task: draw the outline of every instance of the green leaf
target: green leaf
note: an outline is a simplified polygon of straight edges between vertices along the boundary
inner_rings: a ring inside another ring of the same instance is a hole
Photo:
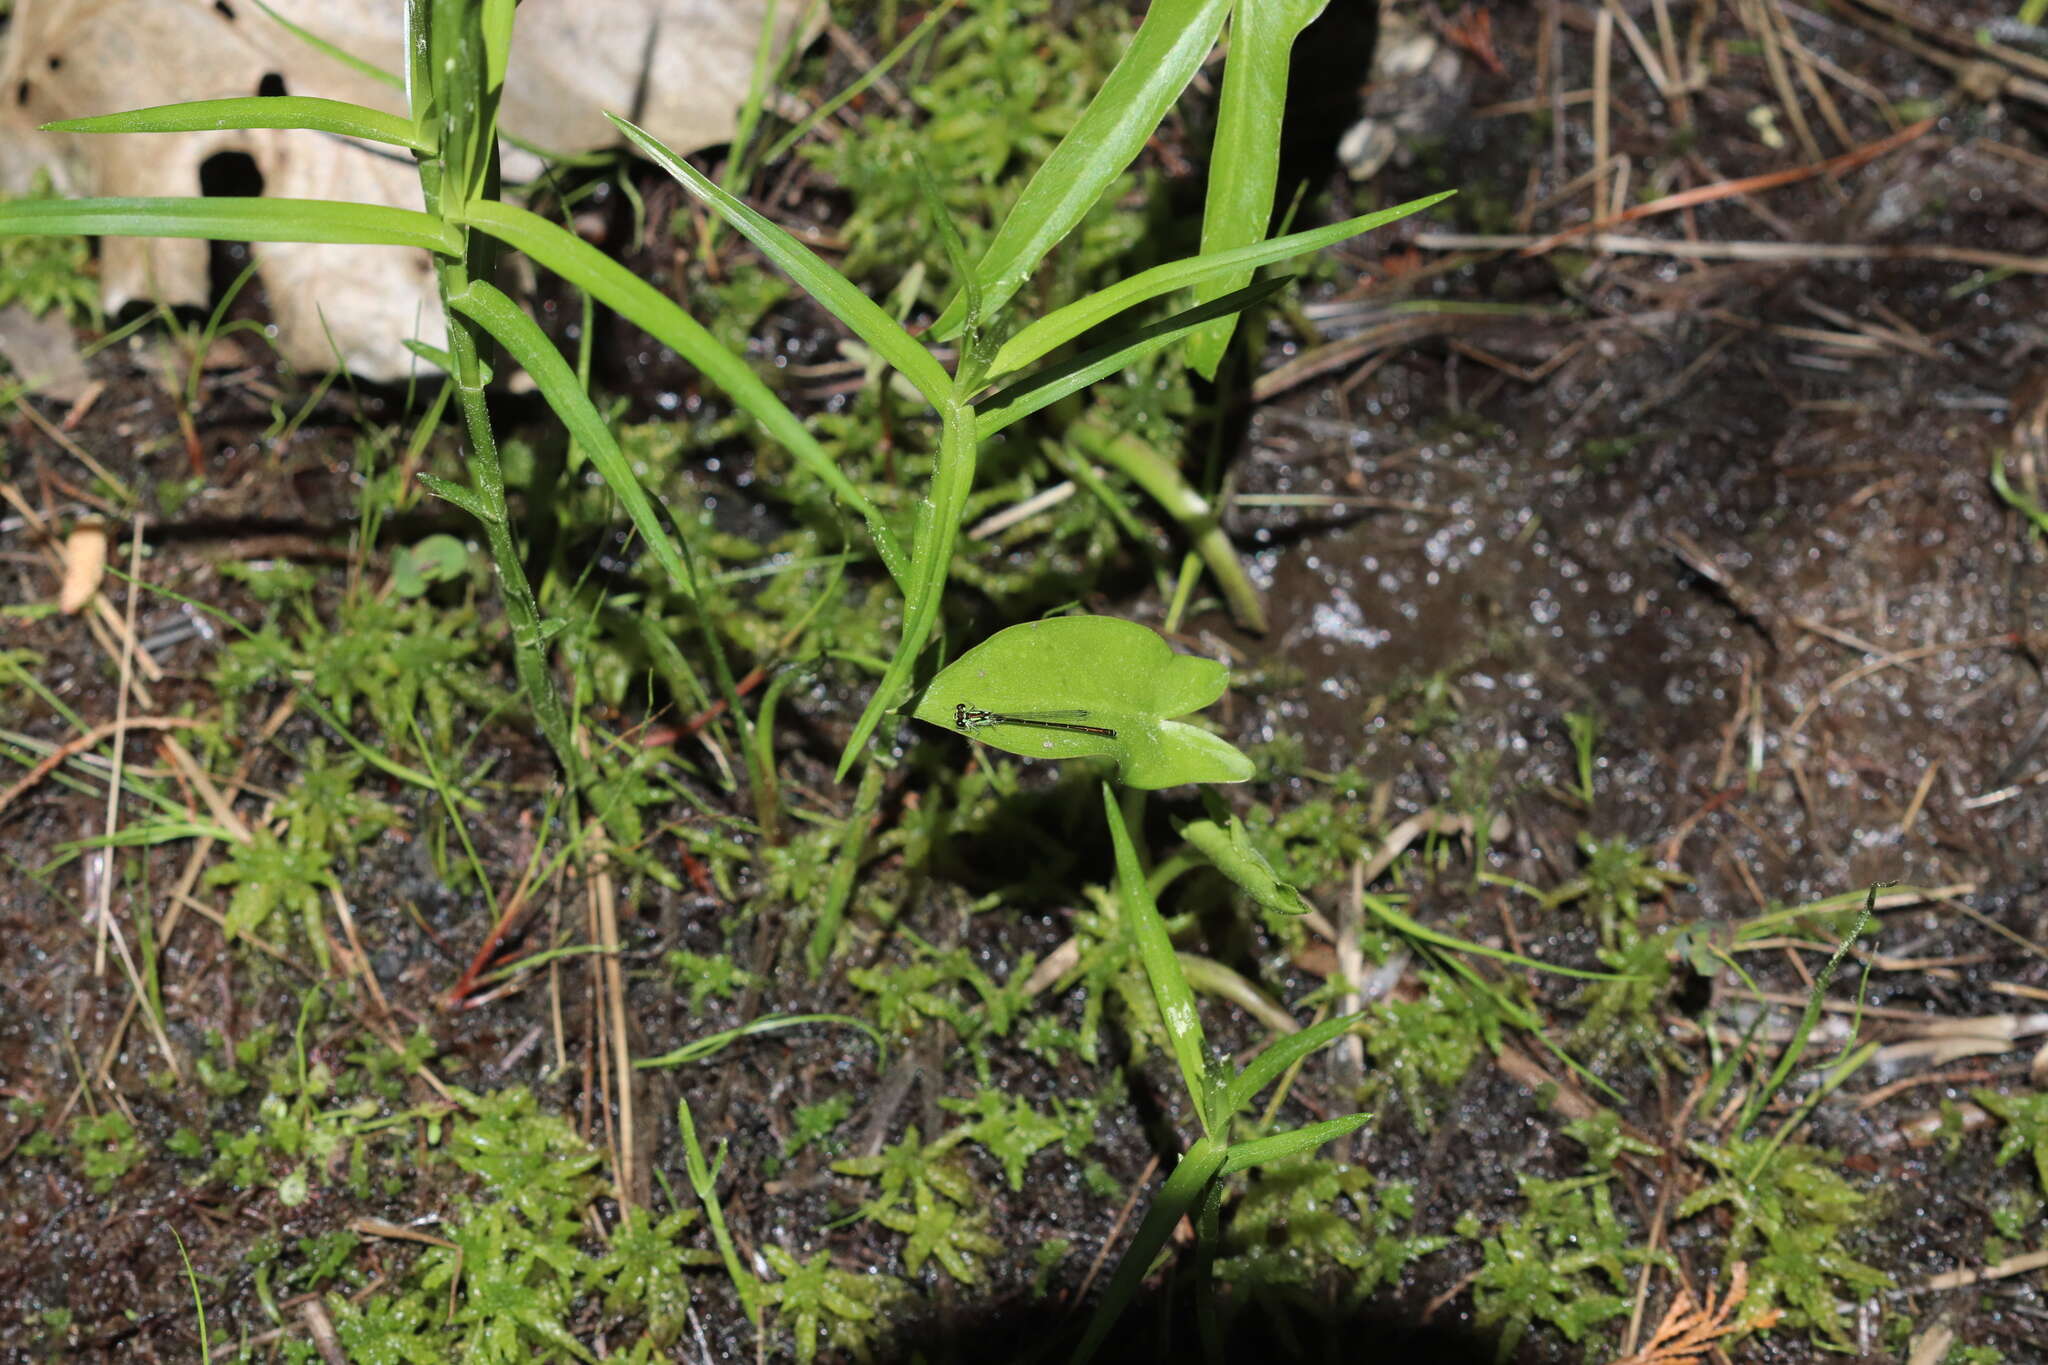
[[[459,372],[458,362],[446,349],[433,346],[413,338],[406,338],[401,341],[401,346],[410,353],[422,359],[451,376]],[[479,357],[475,362],[478,368],[481,385],[487,388],[493,381],[493,368]]]
[[[0,204],[0,235],[81,234],[103,236],[202,238],[207,240],[369,244],[414,247],[453,257],[462,254],[461,234],[439,218],[419,211],[341,201],[279,198],[166,197],[57,200],[19,200]]]
[[[348,102],[303,96],[259,96],[185,102],[43,124],[43,131],[95,134],[132,133],[174,133],[239,129],[312,130],[398,146],[421,152],[431,152],[431,145],[421,138],[410,119]]]
[[[1252,845],[1243,822],[1232,814],[1224,825],[1212,820],[1191,821],[1179,826],[1179,832],[1220,871],[1264,909],[1287,915],[1303,915],[1314,909],[1295,887],[1281,879],[1264,856]]]
[[[707,1059],[746,1037],[817,1023],[842,1025],[865,1034],[878,1050],[877,1069],[887,1069],[887,1045],[878,1031],[863,1021],[846,1015],[821,1013],[764,1016],[735,1027],[706,1036],[660,1056],[635,1059],[634,1066],[642,1069],[690,1064]]]
[[[1245,1109],[1258,1094],[1298,1060],[1315,1052],[1335,1040],[1356,1025],[1364,1014],[1360,1012],[1331,1018],[1311,1027],[1275,1039],[1236,1075],[1217,1098],[1217,1113],[1212,1116],[1219,1129],[1228,1118]]]
[[[602,418],[584,392],[574,372],[542,330],[510,298],[485,281],[472,279],[464,291],[449,298],[451,306],[483,327],[525,368],[571,435],[585,451],[678,591],[694,595],[694,584],[674,542]]]
[[[481,522],[487,523],[500,520],[483,499],[466,486],[440,477],[422,472],[417,476],[422,484],[436,496],[461,508]]]
[[[1256,1166],[1312,1150],[1356,1130],[1371,1120],[1371,1115],[1360,1113],[1308,1125],[1290,1132],[1236,1144],[1227,1150],[1219,1175],[1228,1175]]]
[[[1232,0],[1154,0],[1127,50],[1078,121],[1040,167],[997,232],[977,269],[987,315],[995,313],[1012,297],[1053,246],[1075,227],[1143,148],[1213,47]],[[955,297],[933,330],[939,338],[952,338],[965,319],[965,292]]]
[[[302,43],[374,81],[403,93],[407,89],[404,79],[352,54],[288,19],[262,0],[253,0],[258,9]],[[412,40],[416,35],[415,24],[425,22],[425,6],[408,7],[407,41],[411,51]],[[424,43],[418,45],[418,51],[423,54]]]
[[[842,502],[863,516],[887,570],[901,585],[907,574],[905,554],[879,509],[854,485],[795,415],[740,357],[731,352],[673,301],[575,234],[529,211],[494,200],[476,200],[466,206],[464,222],[518,250],[592,296],[675,351],[717,385]]]
[[[996,354],[990,373],[999,378],[1015,373],[1070,340],[1134,306],[1182,288],[1201,286],[1225,278],[1233,282],[1197,296],[1196,303],[1205,302],[1248,284],[1252,269],[1311,252],[1356,236],[1429,208],[1456,192],[1448,191],[1332,225],[1227,250],[1218,250],[1153,267],[1107,287],[1031,323],[1012,336]]]
[[[933,678],[912,712],[916,718],[1016,754],[1053,760],[1103,754],[1117,759],[1120,779],[1133,788],[1155,788],[1194,782],[1244,781],[1254,773],[1250,760],[1222,738],[1172,719],[1212,704],[1228,684],[1228,669],[1217,661],[1176,653],[1159,634],[1137,623],[1102,616],[1068,616],[1008,627],[970,650]],[[1085,715],[1044,718],[1088,728],[1080,731],[977,721],[978,714],[1010,715],[1050,711]]]
[[[417,543],[403,547],[393,558],[392,575],[394,591],[401,597],[416,597],[426,592],[433,583],[458,579],[468,568],[468,550],[461,540],[445,533],[425,537]]]
[[[1192,307],[1107,341],[1064,362],[1020,380],[977,404],[977,436],[984,442],[1009,424],[1175,343],[1206,322],[1239,311],[1287,287],[1289,276],[1261,281],[1205,304]]]
[[[1103,796],[1115,852],[1123,919],[1148,978],[1186,1087],[1206,1134],[1210,1126],[1205,1043],[1193,992],[1188,985],[1165,926],[1150,893],[1114,790],[1105,782]]]
[[[944,369],[925,347],[851,282],[788,233],[716,185],[655,138],[629,122],[610,114],[606,115],[640,150],[673,176],[692,195],[707,204],[885,360],[904,374],[935,408],[951,400],[954,385]]]
[[[1510,951],[1444,934],[1412,919],[1378,896],[1367,894],[1362,899],[1363,906],[1390,928],[1412,939],[1456,952],[1492,958],[1514,966],[1578,979],[1598,981],[1630,981],[1646,979],[1642,973],[1616,973],[1585,970],[1541,961]]]
[[[1273,212],[1291,51],[1298,36],[1325,8],[1326,0],[1265,0],[1238,5],[1231,20],[1228,56],[1209,163],[1210,171],[1203,216],[1201,248],[1204,255],[1258,242],[1266,236]],[[1186,355],[1189,367],[1212,379],[1237,321],[1227,317],[1203,328],[1190,340]],[[1248,283],[1248,269],[1220,277],[1197,289],[1197,303]]]

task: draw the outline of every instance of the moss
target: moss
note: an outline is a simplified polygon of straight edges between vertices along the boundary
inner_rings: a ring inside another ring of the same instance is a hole
[[[1845,1348],[1850,1342],[1835,1304],[1892,1287],[1892,1277],[1855,1258],[1846,1239],[1874,1222],[1873,1192],[1855,1185],[1840,1172],[1841,1154],[1774,1138],[1737,1140],[1717,1145],[1694,1143],[1690,1150],[1719,1176],[1680,1203],[1673,1216],[1683,1220],[1711,1208],[1726,1207],[1732,1222],[1721,1241],[1724,1266],[1743,1259],[1750,1264],[1752,1294],[1760,1304],[1783,1306],[1788,1324],[1809,1327],[1819,1338]]]
[[[1381,1288],[1398,1282],[1407,1265],[1452,1243],[1451,1237],[1413,1232],[1414,1188],[1408,1182],[1379,1181],[1366,1170],[1309,1155],[1257,1169],[1231,1209],[1216,1270],[1218,1278],[1258,1298],[1270,1298],[1296,1305],[1320,1305],[1324,1291],[1334,1288],[1336,1305],[1349,1307],[1365,1301]]]
[[[1571,1342],[1582,1340],[1595,1328],[1628,1312],[1629,1267],[1653,1264],[1676,1270],[1676,1262],[1669,1252],[1641,1245],[1641,1232],[1624,1224],[1613,1211],[1606,1174],[1565,1180],[1517,1177],[1526,1208],[1486,1233],[1476,1215],[1465,1215],[1456,1227],[1460,1236],[1480,1239],[1482,1264],[1472,1283],[1476,1321],[1500,1332],[1500,1360],[1509,1358],[1534,1323],[1552,1325]]]

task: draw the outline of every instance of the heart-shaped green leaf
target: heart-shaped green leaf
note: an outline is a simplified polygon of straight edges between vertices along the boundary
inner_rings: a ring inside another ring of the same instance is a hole
[[[969,650],[932,680],[912,713],[919,719],[1021,756],[1051,759],[1104,755],[1116,758],[1121,779],[1127,786],[1150,789],[1187,783],[1245,781],[1254,773],[1250,759],[1221,737],[1173,719],[1211,704],[1227,685],[1227,669],[1217,661],[1176,653],[1158,633],[1130,621],[1100,616],[1069,616],[1012,626]]]

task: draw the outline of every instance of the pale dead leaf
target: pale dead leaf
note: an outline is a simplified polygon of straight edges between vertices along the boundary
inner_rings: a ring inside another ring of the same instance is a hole
[[[73,402],[84,394],[90,381],[72,327],[62,310],[54,310],[37,319],[24,305],[17,303],[0,310],[0,353],[16,378],[33,392],[60,402]]]
[[[106,526],[96,519],[79,522],[68,536],[63,547],[64,575],[57,604],[64,614],[74,614],[86,606],[97,592],[104,575],[108,542]]]
[[[250,156],[270,195],[340,199],[418,209],[422,204],[412,160],[402,153],[314,133],[231,130],[189,134],[84,137],[33,133],[43,122],[194,99],[255,95],[264,86],[400,111],[399,94],[297,40],[251,5],[194,0],[17,0],[0,75],[0,191],[20,191],[37,168],[47,168],[67,194],[198,195],[200,166],[213,156],[233,152]],[[501,121],[506,131],[557,153],[587,152],[619,141],[603,112],[624,113],[682,153],[729,140],[748,87],[766,0],[527,0],[520,8]],[[410,336],[443,345],[445,334],[426,254],[400,248],[266,243],[255,248],[284,359],[302,369],[346,368],[374,379],[400,379],[419,364],[400,344]],[[139,297],[195,306],[208,303],[207,246],[197,241],[109,239],[102,243],[102,301],[110,312]],[[403,0],[277,0],[273,8],[323,38],[389,71],[402,69]],[[784,42],[796,27],[814,6],[782,0],[776,18]]]

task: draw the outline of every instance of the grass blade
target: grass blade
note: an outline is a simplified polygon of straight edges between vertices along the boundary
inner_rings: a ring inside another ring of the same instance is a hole
[[[1211,1130],[1205,1045],[1194,996],[1185,978],[1164,923],[1153,900],[1114,791],[1104,783],[1103,792],[1119,877],[1119,896],[1126,925],[1150,983],[1185,1084],[1205,1133]]]
[[[1245,1169],[1314,1149],[1357,1130],[1370,1120],[1370,1114],[1360,1113],[1311,1124],[1289,1132],[1233,1145],[1226,1153],[1219,1175],[1229,1175]]]
[[[262,0],[253,0],[258,9],[303,44],[379,83],[401,92],[407,88],[403,79],[351,53],[288,19]],[[409,51],[412,34],[412,20],[408,15],[408,31]]]
[[[1826,1000],[1826,993],[1841,962],[1869,925],[1874,913],[1877,887],[1874,883],[1867,892],[1866,903],[1848,932],[1810,988],[1800,1020],[1789,1043],[1779,1056],[1768,1078],[1756,1088],[1741,1112],[1735,1132],[1741,1133],[1753,1124],[1790,1078],[1809,1044]]]
[[[460,233],[440,218],[414,210],[328,200],[219,197],[169,197],[16,201],[0,204],[0,236],[62,234],[104,236],[197,238],[220,241],[342,243],[415,247],[451,257],[463,253]]]
[[[842,502],[862,516],[888,571],[901,587],[907,578],[907,557],[880,511],[842,471],[802,422],[743,360],[721,344],[689,314],[642,279],[571,232],[527,210],[495,200],[477,200],[467,205],[464,222],[520,251],[601,302],[672,349],[717,385]]]
[[[770,165],[777,161],[814,129],[884,76],[930,32],[961,0],[944,0],[934,7],[907,36],[845,88],[816,108],[767,150],[761,160],[761,165]]]
[[[643,1069],[684,1065],[706,1060],[745,1038],[811,1024],[834,1024],[860,1031],[876,1046],[878,1053],[877,1069],[887,1069],[887,1043],[877,1030],[863,1021],[846,1015],[826,1013],[763,1016],[741,1025],[694,1040],[680,1048],[656,1057],[634,1059],[635,1069]]]
[[[851,282],[781,228],[720,188],[653,136],[615,115],[606,115],[641,151],[673,176],[691,194],[709,206],[905,377],[936,407],[942,406],[954,390],[951,378],[926,348]]]
[[[529,373],[574,440],[582,446],[677,589],[694,597],[694,584],[673,540],[603,420],[587,397],[568,363],[540,329],[509,297],[485,281],[472,280],[464,292],[450,297],[451,306],[490,333]]]
[[[1274,204],[1291,51],[1298,36],[1324,8],[1327,0],[1273,0],[1238,5],[1231,18],[1228,55],[1209,164],[1210,174],[1203,213],[1201,247],[1205,255],[1260,241],[1267,235]],[[1189,339],[1187,364],[1205,378],[1213,378],[1237,322],[1233,316],[1208,324]],[[1197,303],[1248,283],[1251,272],[1240,269],[1197,288]]]
[[[993,314],[1016,293],[1046,254],[1086,215],[1115,178],[1131,164],[1212,49],[1232,0],[1154,0],[1127,50],[1078,121],[1040,167],[997,232],[976,270],[988,314]],[[954,336],[965,319],[965,293],[956,296],[933,330],[940,339]]]
[[[1390,928],[1414,940],[1455,953],[1486,957],[1518,967],[1577,979],[1599,981],[1625,981],[1642,979],[1638,974],[1604,972],[1580,969],[1542,961],[1509,951],[1445,934],[1423,925],[1402,913],[1389,902],[1377,896],[1368,895],[1363,898],[1364,906]]]
[[[723,1147],[716,1165],[707,1161],[703,1153],[687,1098],[678,1100],[678,1123],[684,1142],[687,1177],[703,1208],[714,1239],[744,1313],[758,1333],[761,1323],[762,1298],[760,1282],[744,1268],[729,1231],[715,1189],[717,1177],[725,1162]]]
[[[1364,1016],[1361,1012],[1335,1017],[1301,1031],[1275,1039],[1238,1073],[1218,1097],[1215,1121],[1219,1126],[1231,1116],[1241,1111],[1267,1086],[1298,1060],[1315,1052],[1344,1034]]]
[[[1332,225],[1224,250],[1213,251],[1150,268],[1030,323],[1009,339],[995,357],[990,372],[999,378],[1022,370],[1052,350],[1135,305],[1182,288],[1197,287],[1235,276],[1235,283],[1197,296],[1196,303],[1207,302],[1249,282],[1252,270],[1354,237],[1428,208],[1455,193],[1448,191]]]
[[[977,434],[984,441],[1008,425],[1176,342],[1204,323],[1246,307],[1276,293],[1290,282],[1289,276],[1257,282],[1214,301],[1185,310],[1123,335],[1010,386],[977,404]]]
[[[243,129],[299,129],[317,131],[393,145],[424,153],[432,150],[409,119],[348,102],[303,96],[259,96],[185,102],[43,124],[44,131],[92,134],[135,133],[172,133]]]

